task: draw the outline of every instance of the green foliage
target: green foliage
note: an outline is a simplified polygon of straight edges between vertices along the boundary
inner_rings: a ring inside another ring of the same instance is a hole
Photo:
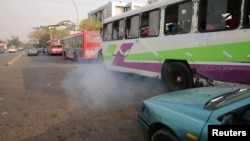
[[[98,30],[102,27],[102,23],[100,21],[93,19],[85,19],[84,21],[83,19],[79,25],[79,29],[81,30],[85,30],[94,31]]]
[[[54,29],[50,29],[50,32],[51,38],[62,39],[64,37],[69,35],[70,33],[70,29],[68,28],[56,28]]]
[[[12,36],[11,39],[8,40],[8,47],[12,45],[16,47],[20,47],[22,44],[22,43],[19,39],[19,37]]]
[[[50,32],[48,28],[49,27],[39,27],[41,28],[36,28],[28,35],[30,36],[28,36],[33,44],[39,44],[39,46],[45,46],[46,41],[49,40],[50,36]]]
[[[44,27],[39,27],[41,28],[37,28],[33,30],[34,31],[29,34],[30,41],[31,40],[34,44],[38,44],[39,42],[39,46],[45,46],[47,41],[51,38],[61,39],[62,38],[69,35],[70,33],[70,32],[69,28],[60,28],[56,27],[52,28]]]
[[[58,25],[48,26],[41,26],[37,28],[34,28],[32,32],[29,35],[30,41],[34,44],[39,44],[39,46],[45,46],[47,41],[51,38],[56,39],[61,39],[69,35],[70,35],[70,30],[72,27],[72,25],[64,25],[56,24]],[[82,20],[78,27],[80,31],[84,30],[95,31],[99,30],[102,26],[102,24],[100,21],[93,19],[85,19],[87,20]]]

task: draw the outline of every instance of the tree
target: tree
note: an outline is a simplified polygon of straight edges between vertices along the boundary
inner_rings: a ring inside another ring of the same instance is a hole
[[[100,21],[93,19],[84,19],[86,20],[82,20],[79,25],[79,29],[82,30],[88,30],[93,31],[100,30],[101,26],[102,28],[102,23]]]
[[[15,36],[11,36],[11,39],[8,40],[8,47],[13,45],[14,46],[17,48],[21,46],[22,44],[22,43],[19,39],[19,37]]]
[[[39,46],[45,46],[46,42],[50,39],[50,35],[48,27],[44,27],[40,26],[42,27],[34,28],[34,29],[28,36],[33,44],[39,44]]]
[[[39,46],[46,46],[46,42],[52,38],[55,38],[60,39],[70,34],[70,30],[67,28],[61,28],[56,25],[57,26],[49,26],[51,27],[45,26],[41,26],[37,28],[33,28],[35,29],[28,35],[30,36],[28,36],[33,43],[34,44],[39,44]]]
[[[51,38],[59,39],[63,39],[62,38],[69,35],[70,33],[70,29],[67,27],[56,27],[51,29],[50,30],[50,34]]]

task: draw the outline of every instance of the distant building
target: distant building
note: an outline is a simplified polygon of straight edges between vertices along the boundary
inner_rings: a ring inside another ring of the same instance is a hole
[[[90,20],[90,18],[98,20],[102,22],[106,19],[113,16],[126,12],[132,10],[145,6],[147,4],[132,2],[128,3],[118,2],[108,2],[108,4],[106,4],[88,13],[88,17]]]
[[[7,49],[7,42],[0,40],[0,49]]]

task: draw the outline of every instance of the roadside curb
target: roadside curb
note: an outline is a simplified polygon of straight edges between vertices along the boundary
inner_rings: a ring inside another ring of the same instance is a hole
[[[4,65],[6,66],[10,66],[17,62],[17,60],[19,60],[23,54],[23,53],[20,54],[16,57]]]

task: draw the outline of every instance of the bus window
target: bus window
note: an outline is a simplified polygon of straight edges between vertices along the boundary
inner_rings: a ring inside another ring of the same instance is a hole
[[[199,31],[211,31],[224,30],[235,29],[239,27],[240,20],[240,16],[241,0],[236,1],[234,0],[222,0],[218,1],[210,0],[203,0],[200,5],[199,22]]]
[[[126,34],[126,38],[138,38],[139,34],[139,15],[135,15],[137,16],[128,17],[126,20],[126,26],[125,30]]]
[[[240,18],[240,11],[236,10],[235,10],[228,14],[230,16],[226,16],[230,18],[226,18],[226,24],[227,28],[235,29],[236,28],[239,26]]]
[[[113,40],[122,39],[123,39],[124,35],[124,20],[116,20],[118,21],[114,21],[113,24],[113,31],[112,36],[113,34]]]
[[[160,16],[159,17],[160,13],[160,10],[156,10],[149,13],[149,36],[155,36],[159,34],[159,30]]]
[[[83,36],[77,38],[78,49],[79,48],[83,47],[82,46],[82,37]],[[84,41],[84,40],[83,39],[83,41]]]
[[[104,36],[103,40],[106,41],[113,39],[111,38],[112,36],[111,37],[112,33],[112,23],[107,23],[109,24],[105,24],[104,27]]]
[[[124,28],[125,23],[124,20],[119,20],[119,28],[118,35],[118,39],[123,39],[124,37],[124,30],[125,26]]]
[[[250,0],[246,0],[245,2],[245,6],[244,9],[245,7],[244,20],[243,18],[244,23],[243,26],[247,28],[249,28],[250,26]]]
[[[118,21],[114,21],[113,24],[112,38],[113,40],[117,40],[118,38],[119,22]]]
[[[160,19],[159,14],[160,16],[160,10],[153,10],[155,11],[145,12],[143,13],[141,17],[141,37],[153,36],[157,36],[159,33],[159,25]]]
[[[150,13],[146,12],[142,14],[141,17],[141,32],[140,30],[141,37],[145,37],[148,36],[149,28],[148,30],[149,26],[149,14]]]
[[[181,3],[173,5],[168,6],[165,11],[165,20],[164,33],[167,35],[185,33],[189,33],[191,30],[191,26],[192,8],[192,4],[191,2],[187,2],[185,3]]]

